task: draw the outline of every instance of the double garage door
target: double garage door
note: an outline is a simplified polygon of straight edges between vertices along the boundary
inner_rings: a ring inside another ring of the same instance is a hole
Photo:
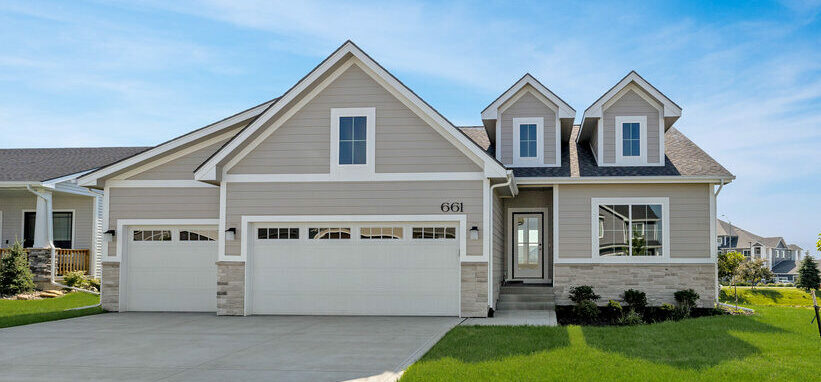
[[[361,223],[341,222],[323,223],[297,223],[255,224],[249,228],[246,291],[247,314],[401,315],[459,315],[459,255],[459,230],[456,225],[440,223],[397,222]],[[216,311],[216,286],[217,234],[216,227],[190,227],[157,226],[130,228],[126,256],[127,309],[133,311]]]

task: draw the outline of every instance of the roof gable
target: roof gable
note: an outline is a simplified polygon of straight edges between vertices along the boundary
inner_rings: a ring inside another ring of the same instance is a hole
[[[276,129],[276,123],[287,119],[288,113],[292,111],[293,102],[304,102],[317,94],[310,95],[311,87],[317,85],[330,71],[342,69],[338,65],[351,58],[388,90],[437,130],[444,137],[472,159],[482,163],[486,176],[506,177],[506,169],[439,113],[375,61],[351,41],[347,41],[290,89],[275,103],[269,107],[207,160],[201,164],[195,172],[195,180],[215,182],[221,179],[224,166],[235,157],[241,157],[248,153],[247,144],[270,126]]]
[[[521,93],[519,92],[527,86],[536,91],[540,95],[545,98],[558,107],[559,118],[575,118],[576,111],[568,104],[545,86],[529,73],[528,72],[482,111],[481,115],[483,120],[497,119],[499,110],[512,99]]]
[[[625,88],[633,87],[635,89],[641,89],[637,93],[654,105],[660,104],[662,113],[665,120],[665,130],[670,128],[673,124],[681,115],[682,108],[674,102],[639,75],[636,71],[632,71],[606,92],[584,111],[580,130],[576,140],[583,140],[588,139],[593,127],[587,120],[601,118],[604,111],[612,100],[620,97],[625,94]]]

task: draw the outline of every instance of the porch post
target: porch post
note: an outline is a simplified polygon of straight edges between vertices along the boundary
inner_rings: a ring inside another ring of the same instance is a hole
[[[29,191],[36,195],[36,210],[33,248],[53,248],[52,214],[52,195],[50,191],[36,190],[29,188]]]

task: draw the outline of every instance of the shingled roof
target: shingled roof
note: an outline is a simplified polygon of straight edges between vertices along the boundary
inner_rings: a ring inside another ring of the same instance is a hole
[[[633,166],[607,167],[599,166],[587,142],[575,143],[575,137],[578,132],[579,126],[575,125],[572,131],[569,144],[575,145],[577,155],[571,155],[567,142],[562,144],[562,167],[552,167],[512,168],[516,177],[571,177],[571,166],[578,165],[580,177],[637,176],[714,176],[718,178],[733,178],[733,174],[700,148],[677,129],[671,127],[665,134],[665,166]],[[465,134],[490,153],[495,152],[495,148],[490,142],[483,127],[459,127]]]
[[[149,147],[98,147],[96,148],[48,148],[0,149],[0,182],[40,182],[86,171],[101,167],[149,149]]]

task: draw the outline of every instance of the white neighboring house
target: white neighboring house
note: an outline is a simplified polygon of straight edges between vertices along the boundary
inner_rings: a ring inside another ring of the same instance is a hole
[[[794,282],[796,277],[799,264],[805,254],[804,250],[795,244],[787,245],[783,237],[762,237],[717,218],[716,224],[717,242],[720,252],[736,251],[754,259],[764,259],[770,269],[775,275],[775,281],[782,282]]]
[[[0,251],[19,241],[27,248],[57,248],[58,269],[71,269],[82,270],[99,277],[100,272],[102,192],[78,186],[77,178],[97,168],[145,150],[145,147],[109,147],[105,148],[47,148],[25,149],[0,149]]]

